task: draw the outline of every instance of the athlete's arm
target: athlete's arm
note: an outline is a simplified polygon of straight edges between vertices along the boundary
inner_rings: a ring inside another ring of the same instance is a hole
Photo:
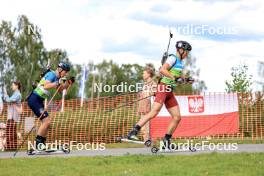
[[[48,89],[55,88],[59,85],[58,84],[57,82],[51,82],[47,80],[46,80],[44,84],[44,89]]]
[[[160,68],[159,72],[163,75],[173,80],[175,79],[173,75],[169,72],[169,70],[171,66],[167,63],[163,64],[164,65]]]
[[[56,76],[54,72],[48,72],[44,77],[44,89],[48,90],[47,89],[57,88],[58,84],[58,81],[56,81]]]

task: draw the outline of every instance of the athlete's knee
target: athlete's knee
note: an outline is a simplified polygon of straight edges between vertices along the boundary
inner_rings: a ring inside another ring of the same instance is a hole
[[[178,115],[174,115],[173,118],[173,120],[178,123],[181,121],[181,116],[177,114]]]
[[[39,119],[42,121],[44,121],[44,119],[47,119],[49,115],[47,111],[41,111],[40,114]]]

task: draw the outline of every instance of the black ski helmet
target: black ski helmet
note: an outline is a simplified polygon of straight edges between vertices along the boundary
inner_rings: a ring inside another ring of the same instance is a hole
[[[190,51],[192,50],[192,46],[187,42],[185,41],[177,41],[176,44],[176,48],[179,49],[181,48],[185,50]]]
[[[69,72],[71,68],[70,64],[69,64],[65,62],[61,62],[58,64],[58,68],[62,68],[62,70]]]

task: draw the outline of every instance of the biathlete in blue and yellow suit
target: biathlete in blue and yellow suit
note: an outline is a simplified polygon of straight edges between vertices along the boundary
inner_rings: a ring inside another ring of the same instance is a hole
[[[50,91],[53,89],[59,88],[59,91],[63,91],[61,90],[66,89],[74,82],[74,77],[68,80],[63,81],[63,79],[67,74],[70,70],[70,66],[68,63],[62,62],[60,63],[59,63],[57,68],[56,71],[51,71],[47,72],[36,87],[28,98],[28,105],[30,108],[34,113],[41,121],[41,125],[38,130],[37,135],[35,139],[36,143],[36,149],[40,150],[45,148],[43,144],[45,144],[46,138],[51,121],[51,120],[47,111],[45,110],[44,105],[44,100],[50,96]]]

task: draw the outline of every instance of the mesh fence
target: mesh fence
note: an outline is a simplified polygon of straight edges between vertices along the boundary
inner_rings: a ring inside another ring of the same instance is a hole
[[[47,138],[47,142],[59,140],[63,143],[68,143],[71,141],[75,141],[78,143],[90,143],[94,142],[115,143],[117,137],[124,136],[131,130],[134,124],[138,121],[142,114],[142,101],[136,101],[143,98],[136,93],[134,93],[108,97],[104,97],[93,99],[87,99],[82,102],[79,99],[65,100],[63,105],[61,101],[53,101],[48,108],[49,115],[52,119],[51,126]],[[222,134],[210,136],[211,138],[222,139],[234,139],[241,140],[248,138],[255,140],[263,139],[264,131],[264,94],[259,92],[257,93],[244,93],[238,94],[239,118],[239,132],[232,134]],[[15,149],[20,144],[27,133],[33,128],[32,132],[29,136],[28,140],[33,142],[41,122],[37,119],[27,105],[27,102],[23,102],[23,109],[18,114],[20,118],[18,122],[9,119],[8,110],[13,104],[4,104],[2,113],[0,116],[0,149]],[[201,136],[190,136],[189,138],[198,138]],[[26,148],[28,143],[26,143],[22,148]],[[186,138],[188,137],[177,137],[180,138]]]

